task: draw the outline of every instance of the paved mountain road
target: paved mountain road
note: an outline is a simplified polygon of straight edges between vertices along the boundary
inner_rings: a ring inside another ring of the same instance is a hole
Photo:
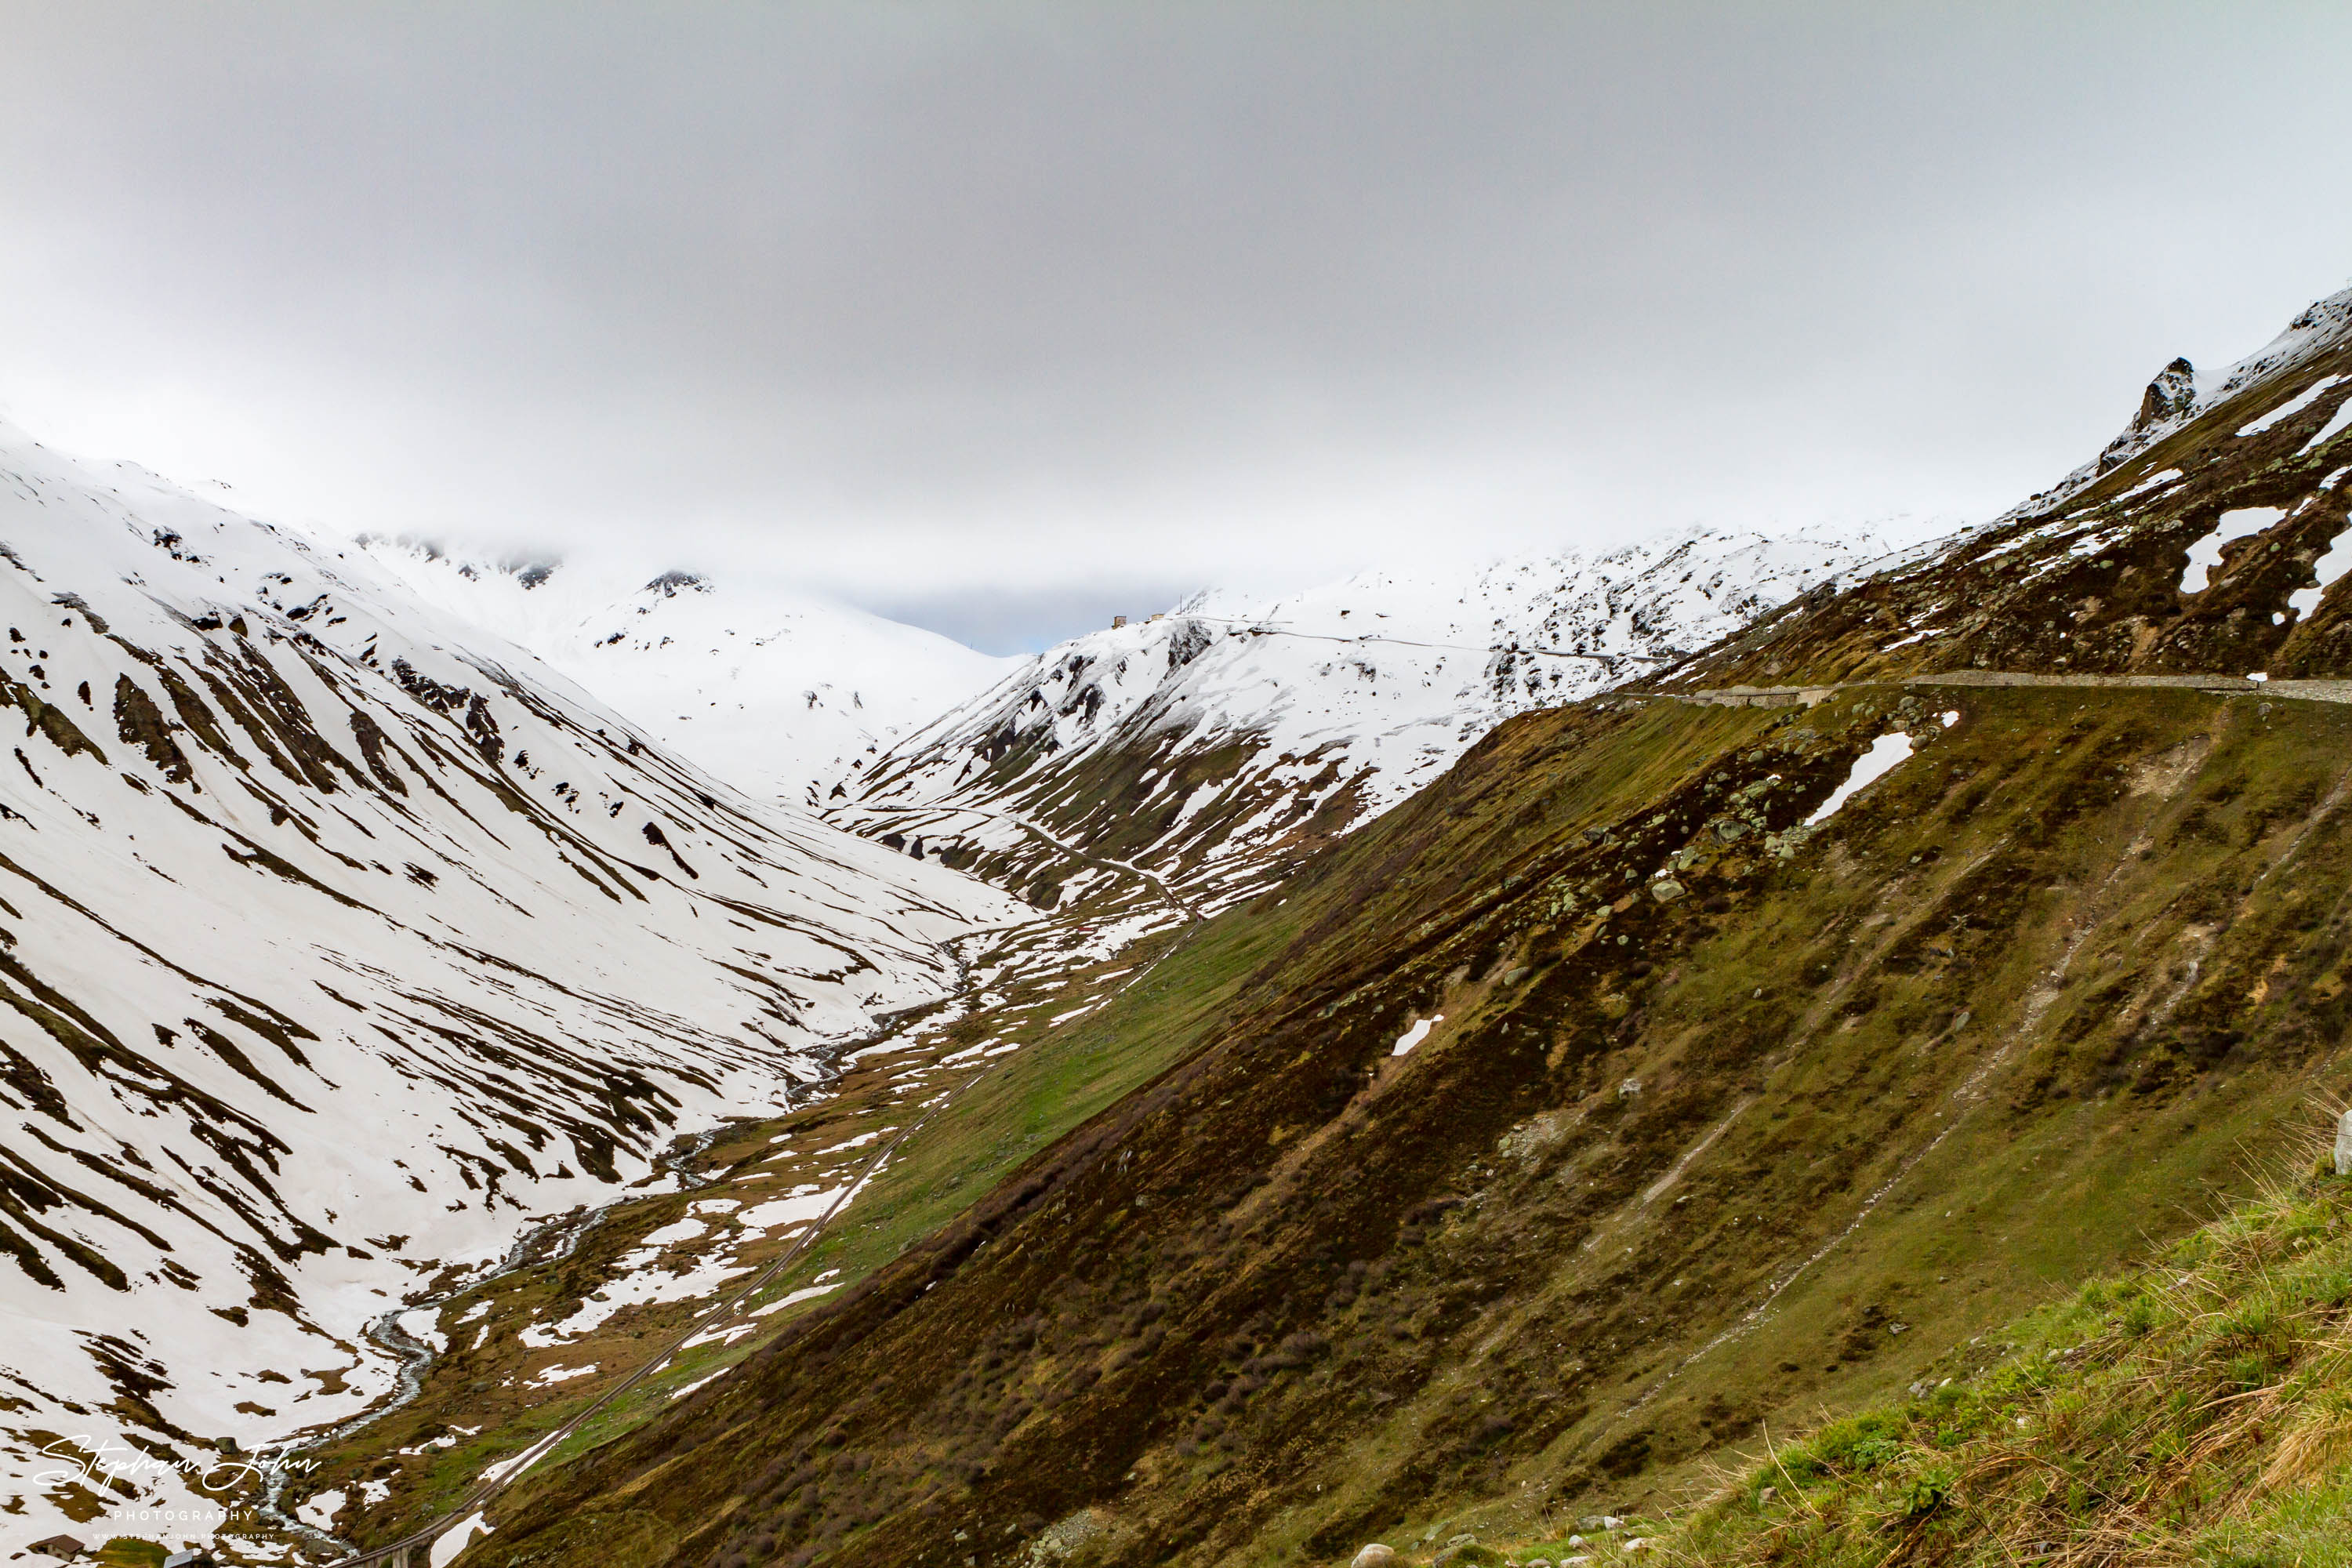
[[[2037,687],[2084,689],[2192,689],[2235,695],[2262,695],[2282,699],[2352,704],[2352,679],[2269,679],[2215,674],[2153,675],[2046,675],[2020,672],[1966,670],[1814,686],[1741,687],[1685,690],[1618,688],[1602,696],[1668,699],[1710,705],[1769,707],[1811,705],[1839,691],[1873,687],[1905,686],[1918,688],[1976,689]]]

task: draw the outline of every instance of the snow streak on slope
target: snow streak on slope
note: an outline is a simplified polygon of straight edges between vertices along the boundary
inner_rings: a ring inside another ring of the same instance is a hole
[[[1001,678],[1017,660],[985,656],[941,636],[815,597],[746,591],[738,584],[673,570],[646,580],[592,565],[515,563],[495,565],[455,558],[426,543],[365,538],[358,546],[425,599],[552,664],[670,747],[757,795],[805,803],[816,780],[829,783],[848,770],[851,760],[880,748]]]
[[[988,889],[744,797],[678,761],[523,654],[489,658],[369,563],[216,510],[127,465],[79,466],[0,426],[0,703],[26,720],[0,767],[0,1552],[125,1501],[190,1503],[193,1482],[149,1461],[199,1463],[353,1411],[388,1388],[392,1373],[362,1328],[446,1268],[496,1259],[527,1224],[649,1179],[672,1139],[730,1113],[772,1110],[880,1012],[938,994],[955,980],[942,941],[1013,911]],[[133,1485],[109,1486],[62,1438],[87,1438],[143,1466]]]
[[[1042,901],[1060,896],[1070,863],[1019,825],[1024,820],[1098,855],[1132,860],[1213,900],[1259,885],[1277,859],[1383,812],[1444,769],[1498,721],[1526,709],[1571,701],[1716,639],[1874,552],[1866,542],[1700,531],[1590,559],[1566,554],[1509,559],[1464,580],[1378,573],[1269,603],[1207,593],[1163,618],[1074,639],[1029,662],[985,693],[918,732],[839,785],[838,815],[867,834],[970,866]]]

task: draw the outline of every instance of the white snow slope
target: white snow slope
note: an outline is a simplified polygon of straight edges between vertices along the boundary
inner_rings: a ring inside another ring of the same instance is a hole
[[[732,1113],[770,1111],[878,1012],[936,995],[954,984],[944,940],[1015,912],[988,888],[745,797],[682,762],[527,655],[468,652],[467,635],[353,552],[323,548],[219,510],[127,465],[80,465],[0,426],[0,705],[26,720],[0,759],[0,1555],[58,1529],[106,1540],[105,1508],[163,1507],[126,1532],[201,1538],[207,1499],[187,1471],[232,1436],[249,1452],[296,1429],[353,1412],[389,1386],[393,1369],[362,1329],[448,1265],[495,1260],[526,1225],[652,1178],[671,1141]],[[64,1437],[105,1445],[137,1471],[116,1487]]]
[[[682,572],[665,572],[647,580],[601,564],[487,563],[451,556],[430,543],[373,536],[356,544],[425,600],[552,665],[675,751],[755,795],[805,804],[820,778],[828,784],[851,763],[993,683],[1022,660],[987,656],[936,634],[814,596],[782,595]]]
[[[963,866],[1049,902],[1074,866],[1012,819],[1026,820],[1093,854],[1141,865],[1213,906],[1260,888],[1289,854],[1368,820],[1414,792],[1506,717],[1577,700],[1728,635],[1766,611],[1881,552],[1872,540],[1697,531],[1589,558],[1569,553],[1513,558],[1461,577],[1369,574],[1271,602],[1204,593],[1162,618],[1078,637],[1031,660],[983,693],[856,769],[828,795],[837,821]]]

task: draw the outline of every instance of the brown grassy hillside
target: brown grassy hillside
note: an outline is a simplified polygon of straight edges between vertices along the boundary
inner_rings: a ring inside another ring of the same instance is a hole
[[[1271,949],[1204,1049],[1029,1163],[974,1212],[665,1420],[536,1481],[468,1562],[1011,1561],[1038,1531],[1087,1508],[1101,1510],[1106,1561],[1255,1561],[1329,1556],[1372,1534],[1544,1507],[1633,1506],[1762,1422],[1899,1386],[1952,1342],[2199,1218],[2245,1136],[2274,1120],[2341,1040],[2351,858],[2336,827],[2352,783],[2352,709],[2185,691],[2007,689],[1931,694],[1874,687],[1795,711],[1607,701],[1509,724],[1439,785],[1272,899],[1225,916]],[[1917,753],[1812,834],[1791,831],[1872,738],[1907,726]],[[1410,1020],[1445,1018],[1404,1058],[1389,1053]]]

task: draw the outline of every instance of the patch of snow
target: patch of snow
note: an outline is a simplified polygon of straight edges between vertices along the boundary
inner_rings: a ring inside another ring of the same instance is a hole
[[[2306,455],[2332,440],[2352,424],[2352,396],[2347,396],[2331,416],[2296,453],[2298,457]]]
[[[428,1554],[429,1568],[446,1568],[471,1542],[476,1533],[488,1534],[493,1531],[481,1511],[477,1511],[436,1538]]]
[[[1435,1025],[1444,1021],[1444,1014],[1434,1014],[1423,1018],[1416,1018],[1396,1041],[1391,1052],[1392,1057],[1401,1057],[1409,1053],[1426,1038]]]
[[[604,1300],[585,1299],[568,1318],[548,1324],[530,1324],[519,1333],[520,1342],[532,1349],[550,1348],[579,1340],[629,1306],[689,1300],[713,1294],[727,1282],[749,1271],[749,1266],[734,1264],[724,1252],[687,1259],[688,1266],[677,1273],[665,1273],[656,1266],[658,1247],[644,1246],[622,1256],[618,1273],[595,1293]]]
[[[2200,593],[2210,586],[2210,572],[2221,563],[2223,546],[2258,533],[2287,516],[2285,508],[2254,507],[2227,510],[2221,515],[2214,529],[2192,545],[2178,587],[2183,595]]]
[[[810,1222],[824,1214],[845,1194],[845,1188],[824,1189],[810,1186],[744,1209],[736,1218],[746,1230],[764,1232],[780,1226]]]
[[[694,1348],[711,1343],[731,1344],[736,1341],[756,1331],[757,1324],[740,1323],[718,1325],[692,1335],[683,1342],[681,1348]]]
[[[487,1480],[499,1480],[519,1475],[531,1468],[552,1448],[557,1439],[557,1434],[551,1433],[530,1447],[505,1460],[499,1461],[484,1468],[482,1478]]]
[[[1891,771],[1913,753],[1914,746],[1910,735],[1899,731],[1877,737],[1852,766],[1846,778],[1805,821],[1805,826],[1814,826],[1830,818],[1854,795]]]
[[[446,1352],[448,1341],[438,1326],[439,1309],[428,1307],[418,1309],[401,1314],[395,1321],[400,1329],[417,1341],[429,1344],[436,1353]]]
[[[765,1316],[799,1303],[828,1293],[839,1288],[835,1283],[811,1286],[790,1293],[777,1300],[751,1310],[753,1316]]]
[[[2328,548],[2313,565],[2317,581],[2315,585],[2294,590],[2288,596],[2289,608],[2306,623],[2315,612],[2327,589],[2352,569],[2352,527],[2338,531],[2331,540]],[[2352,399],[2347,399],[2347,407],[2352,407]]]
[[[2331,374],[2319,378],[2304,391],[2279,406],[2239,428],[2235,435],[2242,437],[2264,432],[2307,408],[2315,400],[2345,378],[2339,375]]]

